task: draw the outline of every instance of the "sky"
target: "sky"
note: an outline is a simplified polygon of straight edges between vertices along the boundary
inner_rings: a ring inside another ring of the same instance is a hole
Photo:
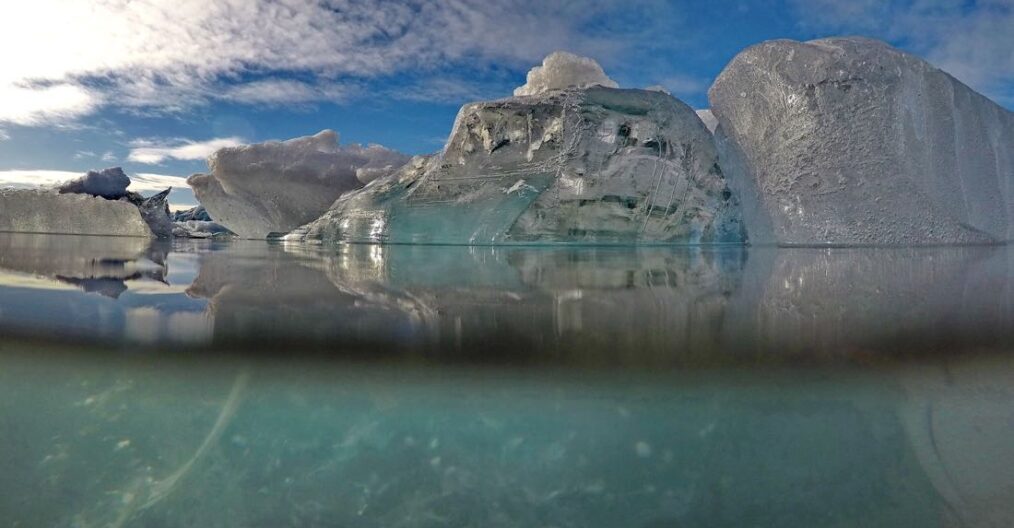
[[[630,0],[13,0],[0,3],[0,147],[0,184],[23,186],[59,181],[93,169],[122,165],[142,192],[175,186],[172,201],[178,205],[195,203],[182,178],[206,170],[206,157],[219,147],[307,135],[329,128],[338,131],[342,143],[380,144],[414,155],[440,150],[462,103],[508,96],[525,81],[525,73],[553,51],[564,50],[595,59],[621,87],[638,88],[660,85],[694,108],[707,108],[707,88],[735,54],[751,44],[780,37],[802,40],[838,35],[862,35],[881,39],[926,59],[1007,108],[1014,108],[1014,0],[704,0],[700,1]]]

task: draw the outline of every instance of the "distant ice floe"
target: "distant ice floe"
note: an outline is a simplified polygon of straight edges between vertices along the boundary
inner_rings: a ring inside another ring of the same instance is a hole
[[[525,96],[541,94],[550,91],[572,88],[586,88],[597,85],[612,88],[619,88],[618,84],[607,76],[599,64],[593,59],[562,51],[556,51],[545,58],[541,66],[536,66],[528,72],[526,84],[514,90],[514,96]]]
[[[339,146],[337,132],[325,129],[314,136],[220,149],[208,159],[210,173],[193,175],[187,180],[200,202],[217,222],[244,238],[264,238],[273,233],[284,233],[321,216],[343,192],[360,188],[367,182],[394,172],[409,160],[409,156],[378,145],[363,146],[359,145]]]

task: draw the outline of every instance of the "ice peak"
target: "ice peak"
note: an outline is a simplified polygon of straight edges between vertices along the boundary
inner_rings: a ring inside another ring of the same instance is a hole
[[[564,51],[556,51],[547,56],[540,66],[533,67],[527,74],[527,83],[514,90],[514,96],[523,96],[540,94],[545,92],[573,87],[582,88],[598,85],[617,89],[618,84],[607,76],[601,67],[594,59],[583,57]]]

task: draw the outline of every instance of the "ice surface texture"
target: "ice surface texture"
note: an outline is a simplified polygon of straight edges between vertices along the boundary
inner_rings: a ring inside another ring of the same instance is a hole
[[[176,221],[172,231],[174,236],[184,238],[212,238],[226,236],[230,237],[234,235],[223,226],[213,221],[199,220]]]
[[[713,114],[710,109],[701,109],[696,111],[697,115],[702,121],[710,132],[714,133],[718,125],[717,120]]]
[[[80,177],[66,182],[54,188],[4,192],[0,204],[0,231],[100,235],[119,235],[172,238],[173,226],[167,202],[171,188],[147,198],[137,193],[126,191],[131,181],[121,168],[116,167],[97,171],[91,171]],[[138,229],[134,222],[137,216],[147,225],[147,229]],[[75,206],[83,207],[82,211],[70,211]],[[18,199],[23,199],[25,204],[14,204]],[[129,214],[129,208],[133,208],[136,214]],[[30,213],[25,207],[35,207]]]
[[[744,238],[737,200],[728,187],[719,168],[711,135],[691,108],[662,92],[591,87],[465,105],[459,113],[448,143],[441,155],[415,159],[396,173],[341,197],[330,211],[289,237],[331,241],[486,244],[521,242],[614,242],[741,243]]]
[[[126,200],[110,200],[85,194],[60,194],[56,190],[38,189],[0,189],[0,231],[21,232],[153,237],[153,233],[139,211],[138,207]]]
[[[928,63],[878,41],[861,38],[832,38],[803,43],[787,40],[764,42],[742,51],[725,69],[708,92],[712,108],[720,124],[716,137],[722,156],[721,166],[744,205],[744,216],[752,243],[894,245],[1006,241],[1014,236],[1014,115]]]
[[[171,191],[171,187],[148,198],[130,191],[123,199],[130,202],[138,208],[142,218],[148,225],[154,237],[161,238],[173,238],[173,222],[168,205],[168,197]]]
[[[567,52],[557,51],[547,56],[541,66],[536,66],[528,72],[526,84],[514,90],[514,96],[536,95],[552,91],[570,88],[585,88],[593,86],[601,86],[613,88],[617,88],[618,84],[607,76],[599,64],[592,59],[575,55]]]
[[[64,183],[57,188],[60,193],[87,194],[108,199],[117,199],[127,196],[127,188],[131,182],[129,178],[119,166],[98,171],[90,171],[78,178]]]
[[[339,146],[337,133],[326,130],[315,135],[279,142],[275,141],[219,150],[209,160],[210,174],[194,174],[188,180],[198,199],[216,221],[242,237],[249,238],[263,238],[272,233],[285,233],[320,216],[343,192],[362,187],[362,179],[368,181],[397,169],[408,160],[407,156],[379,146]]]
[[[199,221],[212,221],[212,218],[208,214],[204,206],[197,206],[189,209],[177,211],[172,215],[172,219],[176,222]]]

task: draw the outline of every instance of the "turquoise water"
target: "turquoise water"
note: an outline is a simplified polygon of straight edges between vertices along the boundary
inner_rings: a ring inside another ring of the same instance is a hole
[[[1006,248],[842,249],[483,248],[355,245],[333,248],[254,242],[178,242],[164,246],[131,239],[0,234],[0,526],[338,526],[343,527],[438,526],[653,527],[686,526],[1012,526],[1014,514],[1014,252]]]

